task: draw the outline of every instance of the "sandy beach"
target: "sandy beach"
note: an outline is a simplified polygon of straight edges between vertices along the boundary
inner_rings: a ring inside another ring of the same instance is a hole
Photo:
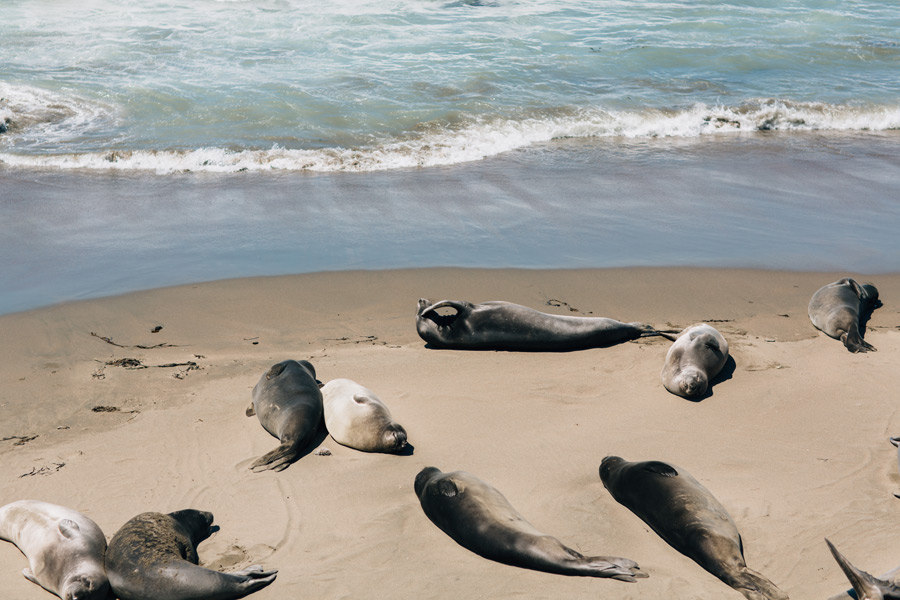
[[[877,285],[885,304],[871,318],[866,338],[879,352],[855,355],[813,328],[805,312],[810,295],[822,285],[850,274],[676,267],[591,270],[514,270],[430,269],[345,272],[219,281],[65,304],[0,317],[0,407],[5,415],[0,425],[0,503],[37,498],[85,512],[110,538],[127,519],[141,512],[195,508],[213,512],[220,530],[199,546],[201,565],[227,571],[258,563],[280,570],[276,582],[252,598],[620,598],[649,599],[742,597],[670,547],[604,489],[596,472],[608,453],[632,460],[665,460],[688,470],[726,506],[742,534],[747,563],[795,598],[827,598],[849,587],[822,539],[827,536],[856,565],[877,575],[900,564],[897,454],[886,438],[900,432],[896,403],[900,341],[900,275],[858,276]],[[607,348],[558,353],[470,352],[427,349],[414,328],[417,298],[512,301],[557,314],[605,316],[676,330],[705,320],[727,337],[735,363],[704,401],[690,402],[665,391],[659,375],[670,341],[648,338]],[[308,454],[281,473],[251,473],[249,463],[278,444],[255,419],[244,416],[253,385],[270,365],[290,357],[314,363],[319,379],[351,378],[376,392],[406,428],[415,451],[409,456],[367,454],[341,446],[323,433],[316,447],[332,455]],[[413,491],[414,476],[425,466],[468,471],[497,488],[537,528],[585,554],[623,556],[637,561],[650,578],[631,583],[539,573],[488,561],[460,547],[426,518]],[[20,574],[28,562],[11,543],[0,544],[0,584],[4,597],[27,600],[51,597]]]

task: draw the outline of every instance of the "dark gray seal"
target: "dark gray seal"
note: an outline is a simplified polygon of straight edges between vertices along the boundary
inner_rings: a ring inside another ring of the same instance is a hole
[[[277,571],[264,571],[259,565],[231,573],[222,573],[198,566],[197,545],[211,534],[213,517],[211,513],[187,509],[167,514],[150,512],[140,514],[125,523],[110,541],[106,556],[106,569],[113,592],[121,600],[230,600],[244,597],[269,585],[275,580]]]
[[[23,575],[30,581],[65,600],[106,600],[110,594],[110,588],[104,568],[103,559],[107,544],[104,534],[92,520],[80,513],[69,508],[41,501],[23,500],[0,507],[0,538],[14,543],[29,561],[29,568],[23,569]]]
[[[463,547],[485,558],[509,565],[557,574],[610,578],[634,583],[636,577],[646,577],[635,562],[628,559],[602,556],[586,557],[562,544],[558,539],[540,532],[522,517],[499,491],[472,475],[462,471],[445,473],[434,467],[427,467],[416,476],[414,488],[423,509],[430,520]]]
[[[423,298],[419,300],[416,321],[418,333],[423,340],[436,347],[456,349],[534,351],[566,351],[608,346],[637,338],[660,334],[648,326],[640,323],[625,323],[608,318],[551,315],[521,305],[500,301],[493,301],[476,304],[464,301],[445,300],[435,303]],[[442,315],[437,311],[442,308],[454,309],[456,314]]]
[[[814,326],[833,338],[841,340],[849,351],[854,353],[877,350],[863,339],[865,324],[872,312],[881,305],[876,288],[870,284],[860,284],[851,278],[844,278],[820,288],[811,298],[808,308],[808,314]]]
[[[708,324],[702,323],[687,328],[679,335],[667,353],[661,376],[665,387],[669,392],[687,398],[698,398],[706,394],[710,381],[722,370],[728,358],[729,350],[727,342],[720,332]]]
[[[825,539],[826,543],[835,559],[850,582],[858,600],[900,600],[900,567],[894,569],[878,578],[873,576],[868,573],[857,568],[846,559],[829,540]],[[845,592],[833,597],[832,600],[841,600],[854,597]]]
[[[749,569],[745,562],[741,537],[730,515],[711,493],[689,474],[666,463],[657,461],[641,462],[629,462],[619,457],[609,456],[602,460],[599,470],[601,480],[614,499],[632,511],[674,548],[694,561],[728,585],[741,593],[749,600],[787,600],[788,596],[762,575]]]
[[[280,440],[281,444],[275,449],[256,460],[250,467],[253,471],[258,472],[269,469],[279,471],[286,469],[312,441],[318,431],[323,418],[323,399],[313,366],[307,361],[286,360],[272,366],[260,379],[252,390],[252,402],[245,412],[247,416],[256,415],[265,430]]]

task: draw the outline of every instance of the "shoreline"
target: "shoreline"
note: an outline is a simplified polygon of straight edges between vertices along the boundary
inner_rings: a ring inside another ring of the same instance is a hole
[[[13,438],[0,442],[1,503],[30,498],[68,505],[96,520],[108,537],[139,511],[193,508],[212,511],[221,530],[199,546],[201,565],[230,572],[257,563],[280,570],[277,581],[252,597],[262,600],[298,595],[374,598],[402,589],[411,596],[594,598],[600,593],[641,600],[681,597],[742,597],[662,541],[602,488],[596,468],[607,453],[633,460],[667,460],[690,472],[724,504],[743,536],[748,567],[763,573],[793,597],[828,597],[848,587],[821,538],[827,537],[860,568],[880,574],[900,562],[890,551],[896,532],[897,451],[886,441],[900,426],[893,393],[900,381],[893,357],[900,351],[900,314],[890,299],[900,297],[900,274],[870,276],[886,305],[874,312],[866,339],[879,351],[855,356],[813,328],[805,312],[809,298],[818,287],[847,274],[731,269],[641,268],[558,270],[423,269],[345,272],[245,279],[173,287],[60,305],[0,317],[0,403],[7,417],[0,426],[0,438],[39,436],[18,446]],[[551,353],[471,352],[427,349],[414,330],[415,301],[420,297],[482,300],[503,299],[558,314],[595,315],[680,329],[706,319],[728,339],[736,369],[699,403],[668,394],[658,378],[669,342],[655,337],[599,349]],[[250,462],[278,444],[254,419],[243,416],[253,386],[268,366],[286,358],[309,359],[322,382],[346,376],[377,392],[408,432],[415,451],[409,456],[366,454],[338,445],[327,435],[319,440],[332,456],[306,455],[281,473],[251,473]],[[488,561],[460,547],[425,518],[412,490],[415,474],[425,466],[468,471],[499,489],[534,526],[583,553],[623,556],[637,561],[650,577],[633,584],[533,572]],[[46,598],[47,593],[20,576],[26,561],[11,543],[0,544],[0,586],[21,600]],[[135,358],[148,368],[108,363]]]

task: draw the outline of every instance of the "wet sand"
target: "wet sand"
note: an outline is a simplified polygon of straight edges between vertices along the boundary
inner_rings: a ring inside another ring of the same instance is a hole
[[[897,457],[887,438],[900,432],[896,398],[900,344],[900,274],[860,276],[878,287],[885,305],[873,314],[866,337],[879,351],[855,356],[812,327],[805,311],[817,287],[851,273],[681,268],[503,270],[454,268],[343,272],[233,280],[182,286],[60,305],[0,317],[0,481],[0,502],[31,498],[63,504],[86,513],[111,537],[126,520],[143,511],[170,511],[191,507],[213,512],[221,529],[199,547],[202,565],[229,571],[258,563],[280,570],[277,581],[251,598],[591,598],[653,599],[742,597],[670,547],[604,490],[596,471],[604,455],[671,462],[694,474],[728,509],[743,536],[746,561],[794,598],[826,598],[848,587],[825,545],[826,535],[855,564],[876,575],[900,564]],[[734,363],[704,400],[693,403],[666,392],[659,378],[669,341],[652,337],[607,348],[561,353],[470,352],[427,349],[414,328],[417,298],[513,301],[557,314],[605,316],[675,329],[706,320],[728,338]],[[249,463],[278,444],[255,419],[244,416],[252,387],[269,365],[287,358],[311,360],[321,380],[349,377],[377,392],[408,432],[415,451],[409,456],[366,454],[339,445],[324,434],[316,444],[332,455],[308,454],[281,473],[251,473]],[[650,577],[633,583],[543,574],[488,561],[460,547],[426,518],[413,492],[413,477],[425,466],[468,471],[498,488],[535,527],[585,554],[618,555],[636,560]],[[27,562],[11,543],[0,545],[0,587],[7,597],[28,600],[51,597],[20,575]]]

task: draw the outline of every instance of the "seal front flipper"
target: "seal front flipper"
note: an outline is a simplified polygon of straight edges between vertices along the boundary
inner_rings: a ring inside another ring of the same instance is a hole
[[[584,565],[595,576],[629,582],[636,582],[637,578],[649,578],[648,574],[641,571],[637,563],[629,559],[625,558],[605,556],[599,556],[597,557],[589,557],[584,559]]]
[[[41,585],[39,581],[36,578],[31,568],[26,567],[22,571],[23,576],[29,581],[38,585]]]
[[[666,477],[676,477],[678,474],[677,470],[672,466],[666,463],[659,461],[647,461],[642,466],[643,469],[649,472]]]
[[[883,600],[900,599],[900,587],[889,582],[878,579],[852,565],[836,548],[826,537],[825,541],[835,559],[850,582],[859,600]]]

